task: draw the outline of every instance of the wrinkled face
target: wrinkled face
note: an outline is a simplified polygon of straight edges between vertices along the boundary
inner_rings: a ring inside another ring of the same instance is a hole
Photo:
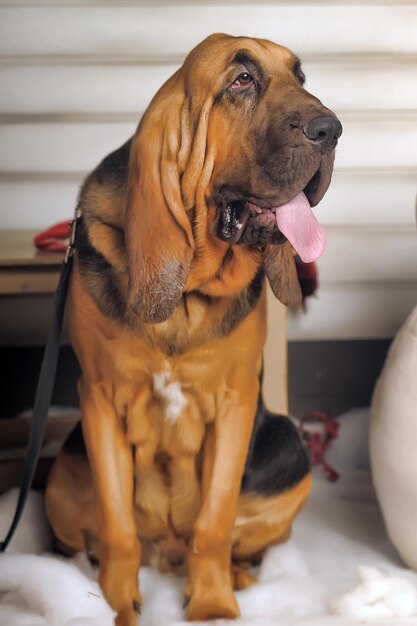
[[[200,291],[211,296],[235,294],[247,287],[262,262],[274,293],[285,305],[298,301],[300,294],[291,246],[306,263],[317,259],[324,250],[325,234],[310,209],[322,198],[330,182],[336,143],[343,129],[336,116],[303,88],[304,77],[298,60],[289,50],[265,40],[217,34],[210,36],[190,52],[183,65],[158,91],[141,120],[131,144],[125,211],[125,237],[129,271],[128,303],[148,324],[167,321],[181,301],[184,291]],[[273,246],[268,244],[282,244],[288,240],[291,245]]]
[[[212,60],[199,59],[199,71],[216,77],[214,106],[211,112],[208,133],[208,149],[214,152],[214,168],[211,179],[208,202],[215,212],[213,231],[216,236],[226,242],[262,246],[272,243],[282,243],[288,238],[305,260],[312,260],[317,254],[320,241],[299,242],[300,236],[296,231],[298,227],[311,231],[313,241],[321,236],[310,208],[321,200],[329,185],[333,166],[335,146],[342,132],[342,126],[334,114],[303,88],[304,76],[298,58],[288,50],[268,41],[215,35],[209,55]]]

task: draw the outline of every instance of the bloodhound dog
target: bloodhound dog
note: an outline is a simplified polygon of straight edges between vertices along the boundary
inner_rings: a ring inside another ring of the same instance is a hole
[[[304,89],[300,62],[289,50],[268,41],[217,34],[206,39],[189,54],[181,68],[163,85],[144,114],[133,139],[105,158],[85,181],[78,200],[81,213],[69,300],[69,323],[72,342],[83,373],[78,386],[88,463],[71,449],[64,450],[50,479],[46,504],[56,536],[68,549],[90,549],[100,561],[99,582],[107,600],[116,613],[117,626],[134,626],[142,602],[137,581],[143,543],[159,541],[159,554],[174,562],[182,560],[170,554],[171,539],[187,551],[188,582],[185,591],[189,619],[234,618],[240,613],[232,589],[249,583],[241,566],[272,542],[286,539],[293,519],[307,496],[311,480],[299,441],[288,422],[270,416],[259,401],[262,354],[266,331],[266,277],[275,295],[287,305],[301,298],[293,258],[294,249],[305,262],[320,257],[326,239],[311,210],[324,195],[331,179],[335,146],[343,128],[334,114]],[[92,518],[84,522],[64,507],[72,502]]]

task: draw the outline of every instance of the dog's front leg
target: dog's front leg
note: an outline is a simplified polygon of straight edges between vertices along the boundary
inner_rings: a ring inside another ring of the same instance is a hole
[[[212,477],[203,476],[203,503],[201,511],[194,526],[188,561],[189,571],[189,581],[187,591],[189,597],[188,616],[189,620],[200,620],[220,618],[235,618],[239,616],[239,610],[232,591],[231,568],[231,537],[236,514],[242,476],[254,420],[258,391],[258,382],[256,377],[242,390],[228,390],[221,404],[223,405],[215,420],[211,444],[206,451],[213,457],[206,465]]]
[[[108,602],[117,614],[116,626],[137,626],[137,614],[140,610],[141,598],[138,588],[138,574],[140,563],[140,546],[137,536],[133,512],[133,478],[134,474],[132,450],[126,439],[120,420],[106,394],[102,385],[89,383],[82,379],[79,385],[83,429],[93,476],[97,506],[100,532],[100,564],[99,583]]]

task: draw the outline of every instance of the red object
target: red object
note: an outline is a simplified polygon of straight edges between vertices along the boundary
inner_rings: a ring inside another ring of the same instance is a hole
[[[58,223],[36,235],[33,241],[34,245],[39,249],[45,251],[58,252],[65,251],[69,242],[71,220]]]
[[[304,444],[309,452],[311,462],[313,466],[322,465],[325,473],[327,474],[329,481],[333,482],[339,480],[339,473],[325,461],[325,454],[332,440],[338,437],[339,423],[326,412],[315,411],[305,416],[301,421],[299,430]],[[308,424],[318,424],[321,430],[313,431],[305,426]]]

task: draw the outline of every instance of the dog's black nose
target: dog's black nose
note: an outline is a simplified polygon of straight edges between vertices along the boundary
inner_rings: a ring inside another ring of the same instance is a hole
[[[336,146],[338,138],[341,136],[343,130],[340,121],[335,117],[329,116],[315,118],[303,128],[303,132],[310,142],[313,143],[317,150],[323,154],[331,150]]]

